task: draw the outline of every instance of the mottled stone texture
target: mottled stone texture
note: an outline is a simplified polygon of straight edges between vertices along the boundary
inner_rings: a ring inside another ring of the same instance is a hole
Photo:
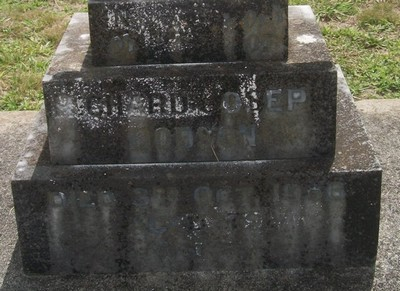
[[[336,72],[314,19],[307,9],[302,9],[303,13],[292,9],[298,20],[289,26],[292,37],[288,62],[239,62],[229,63],[150,65],[115,67],[93,67],[90,60],[87,19],[83,14],[75,15],[59,47],[43,83],[49,132],[50,155],[53,162],[62,164],[135,163],[240,160],[298,158],[332,158],[335,144]],[[307,50],[317,50],[317,54],[309,54]]]
[[[273,60],[284,61],[287,56],[287,0],[241,0],[237,1],[223,0],[133,0],[109,1],[89,0],[90,31],[94,65],[123,65],[157,63],[178,63],[211,62],[246,60]]]
[[[127,273],[168,274],[180,284],[186,277],[178,272],[188,272],[212,280],[216,273],[234,272],[250,274],[246,282],[268,278],[285,283],[279,274],[294,270],[364,270],[373,274],[378,239],[381,169],[362,126],[343,76],[333,65],[310,7],[290,7],[289,13],[288,61],[281,62],[286,56],[286,6],[284,1],[246,2],[203,2],[191,11],[197,2],[152,1],[90,1],[91,33],[93,49],[89,50],[89,30],[87,14],[75,14],[43,81],[46,111],[40,114],[12,181],[12,185],[24,271],[28,273],[52,274],[61,273]],[[144,65],[99,67],[92,64],[122,64],[162,62],[208,61],[232,60],[236,62]],[[258,48],[275,49],[282,56],[266,62],[265,50]],[[191,45],[189,35],[201,34],[195,45]],[[274,41],[284,28],[283,41]],[[254,57],[247,49],[256,46]],[[272,37],[271,47],[264,45]]]
[[[373,269],[377,247],[380,197],[381,170],[369,143],[342,75],[339,80],[336,157],[333,163],[298,160],[191,163],[171,164],[55,166],[50,161],[45,121],[42,113],[29,139],[28,145],[18,165],[12,183],[24,269],[29,273],[87,273],[204,271],[203,276],[212,276],[212,271],[235,270],[244,271],[267,270],[287,268],[337,268],[358,267]]]

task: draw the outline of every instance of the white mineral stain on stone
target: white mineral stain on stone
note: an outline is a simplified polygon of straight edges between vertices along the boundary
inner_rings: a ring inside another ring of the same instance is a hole
[[[312,21],[314,21],[316,20],[315,16],[310,7],[311,6],[305,5],[301,5],[299,6],[298,6],[302,13],[303,17]]]
[[[259,115],[259,113],[257,101],[258,101],[256,79],[257,76],[254,73],[249,79],[249,76],[242,74],[238,76],[240,76],[241,82],[239,89],[241,98],[243,100],[245,100],[246,105],[250,107],[250,109],[252,112],[255,123],[258,124],[260,120]]]
[[[89,39],[90,35],[88,34],[82,34],[81,36],[80,34],[80,39],[86,40]]]
[[[305,35],[298,36],[296,39],[299,43],[306,44],[314,43],[317,42],[317,38],[314,37],[316,36],[309,34],[303,34]]]
[[[71,98],[67,95],[62,95],[64,96],[59,96],[57,105],[56,106],[58,114],[61,115],[65,116],[65,117],[74,119],[75,117],[75,107],[72,98]]]
[[[24,156],[25,158],[29,158],[33,156],[34,155],[33,152],[27,152]]]
[[[22,170],[26,167],[28,163],[27,164],[27,160],[24,159],[24,160],[19,161],[17,165],[17,168],[20,170]]]
[[[256,91],[257,89],[256,80],[256,76],[257,75],[253,74],[248,90],[251,90],[252,104],[251,109],[254,115],[254,117],[256,124],[258,124],[260,119],[259,118],[259,114],[257,102],[258,98]]]
[[[63,54],[68,52],[72,52],[73,50],[67,47],[61,43],[60,44],[56,52],[56,54]]]
[[[44,74],[43,81],[44,82],[48,82],[52,80],[53,78],[53,76],[51,75],[46,74],[45,76]]]
[[[240,91],[240,96],[243,98],[245,98],[246,94],[246,87],[244,82],[241,82],[239,89]],[[246,76],[247,75],[241,74],[239,75],[240,79],[244,79]]]
[[[27,139],[27,140],[31,140],[35,139],[35,138],[34,134],[31,133],[31,135],[30,133]]]
[[[70,25],[73,25],[79,23],[80,25],[81,22],[79,18],[77,17],[72,17],[70,23]]]
[[[108,20],[107,24],[109,29],[113,29],[113,28],[115,24],[115,14],[113,10],[111,9],[106,5],[105,8],[107,11],[107,16]]]

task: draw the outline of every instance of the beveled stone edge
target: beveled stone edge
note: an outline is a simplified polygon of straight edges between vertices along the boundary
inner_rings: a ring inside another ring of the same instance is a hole
[[[333,171],[347,172],[357,170],[346,167],[355,161],[350,160],[348,155],[349,151],[357,153],[358,160],[364,159],[371,169],[381,172],[383,171],[372,144],[367,134],[360,114],[357,109],[352,95],[340,66],[336,65],[338,78],[337,83],[338,88],[337,107],[336,143],[335,154],[335,161],[332,167]],[[351,137],[351,141],[344,136],[344,131],[348,131],[347,135]],[[366,154],[361,155],[364,151]],[[345,98],[341,97],[343,96],[348,96]],[[358,149],[354,148],[358,145]],[[361,167],[359,167],[362,172]]]

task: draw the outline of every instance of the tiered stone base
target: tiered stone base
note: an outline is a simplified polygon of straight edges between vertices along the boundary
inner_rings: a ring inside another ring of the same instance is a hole
[[[380,198],[381,170],[361,123],[343,76],[339,75],[338,84],[336,154],[333,162],[326,161],[322,164],[305,159],[186,163],[58,166],[50,163],[46,125],[43,111],[28,139],[28,145],[18,165],[12,184],[24,270],[28,273],[61,273],[172,272],[171,276],[185,281],[188,277],[175,272],[193,272],[191,278],[206,276],[210,281],[217,272],[233,271],[257,280],[295,269],[299,272],[329,268],[366,268],[373,271],[377,247]]]

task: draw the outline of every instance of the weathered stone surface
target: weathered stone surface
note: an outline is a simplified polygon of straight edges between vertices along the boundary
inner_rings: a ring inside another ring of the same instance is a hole
[[[378,240],[381,170],[369,143],[342,75],[339,80],[336,157],[333,164],[299,160],[223,162],[167,164],[54,166],[50,163],[44,115],[40,117],[39,124],[28,140],[28,146],[18,165],[12,184],[24,269],[28,273],[96,272],[195,271],[206,271],[237,270],[261,270],[304,267],[316,268],[329,266],[335,268],[352,267],[373,269]]]
[[[55,57],[44,80],[44,91],[49,133],[50,154],[53,162],[63,164],[136,163],[272,159],[295,158],[332,158],[335,142],[336,72],[309,7],[291,8],[290,17],[290,45],[288,62],[249,62],[109,67],[93,67],[90,62],[87,17],[83,14],[75,15],[58,49]],[[318,50],[317,54],[310,54],[309,50]]]
[[[212,62],[246,60],[273,60],[284,61],[287,56],[287,0],[242,0],[238,1],[220,0],[122,0],[118,1],[96,0],[89,0],[90,31],[93,54],[93,62],[97,65],[127,65],[143,63],[179,63]]]

